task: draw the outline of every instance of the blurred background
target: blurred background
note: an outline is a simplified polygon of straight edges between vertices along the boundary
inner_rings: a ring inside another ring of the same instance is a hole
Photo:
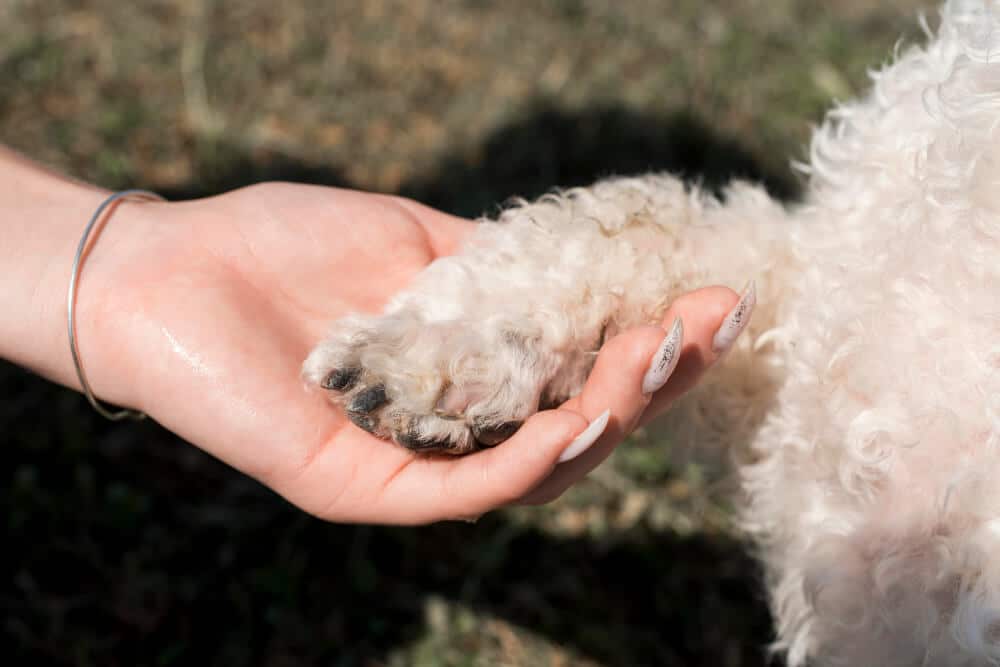
[[[810,129],[830,103],[865,91],[867,69],[885,63],[897,39],[919,40],[918,10],[936,25],[936,3],[925,0],[675,0],[554,0],[547,2],[468,0],[230,1],[0,0],[0,141],[58,169],[109,188],[145,187],[175,198],[197,197],[272,178],[402,193],[460,215],[491,213],[509,197],[589,182],[602,176],[666,169],[715,187],[734,175],[759,180],[782,199],[793,200],[802,187],[789,162],[804,158]],[[416,529],[329,525],[305,516],[266,490],[151,424],[111,424],[96,416],[81,397],[0,364],[1,502],[6,521],[0,599],[7,664],[132,665],[188,664],[382,666],[491,665],[766,665],[771,622],[758,583],[760,575],[729,524],[723,467],[672,450],[669,435],[640,432],[587,480],[548,507],[498,511],[474,525],[445,524]]]

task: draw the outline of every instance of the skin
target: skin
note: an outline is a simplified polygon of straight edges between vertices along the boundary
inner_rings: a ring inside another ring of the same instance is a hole
[[[584,392],[558,408],[533,415],[509,441],[466,457],[420,457],[361,431],[330,405],[322,391],[305,385],[299,374],[302,361],[335,319],[352,311],[375,312],[433,259],[455,252],[474,224],[400,198],[348,190],[268,182],[204,199],[172,203],[126,202],[113,209],[87,254],[77,296],[79,349],[94,392],[104,401],[139,409],[181,437],[274,490],[306,512],[330,521],[405,524],[475,518],[504,504],[549,502],[603,461],[632,429],[663,411],[718,359],[711,349],[712,337],[739,297],[726,287],[708,287],[676,299],[662,324],[626,331],[604,344]],[[65,301],[74,250],[87,219],[109,192],[59,176],[0,146],[0,181],[11,185],[0,193],[6,240],[0,252],[0,292],[12,297],[0,317],[0,356],[79,391],[66,340]],[[665,386],[651,397],[641,393],[643,375],[675,316],[683,318],[686,338],[678,367]],[[558,465],[559,454],[607,407],[612,416],[601,438],[577,459]]]

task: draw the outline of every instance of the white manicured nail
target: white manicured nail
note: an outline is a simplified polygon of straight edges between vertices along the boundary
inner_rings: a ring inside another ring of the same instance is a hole
[[[738,302],[726,317],[713,339],[712,350],[716,355],[720,355],[730,348],[749,323],[756,301],[756,290],[754,281],[750,281],[740,298]]]
[[[610,415],[610,409],[607,409],[599,416],[592,421],[587,428],[576,437],[566,448],[559,457],[558,462],[561,463],[569,461],[577,457],[583,453],[594,444],[604,431],[607,426]]]
[[[652,394],[662,388],[675,369],[679,359],[683,340],[683,321],[678,317],[674,321],[671,327],[658,348],[643,379],[642,386],[642,392],[647,395]]]

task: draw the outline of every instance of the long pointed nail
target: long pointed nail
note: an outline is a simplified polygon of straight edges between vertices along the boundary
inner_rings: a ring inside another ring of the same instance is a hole
[[[717,355],[721,355],[730,348],[737,338],[744,330],[749,322],[756,303],[756,291],[755,282],[751,280],[745,288],[738,302],[726,317],[713,339],[712,350]]]
[[[674,321],[671,327],[658,348],[643,379],[642,386],[642,392],[647,395],[655,393],[665,384],[675,369],[679,359],[683,340],[683,321],[678,317]]]
[[[599,416],[592,421],[587,428],[576,437],[564,450],[558,458],[559,463],[567,462],[579,456],[592,446],[602,434],[607,426],[610,415],[610,409],[607,409]]]

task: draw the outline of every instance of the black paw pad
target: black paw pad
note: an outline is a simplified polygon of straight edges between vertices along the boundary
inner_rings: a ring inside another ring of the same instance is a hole
[[[355,384],[359,377],[361,372],[360,368],[347,368],[343,369],[335,369],[326,376],[322,383],[322,387],[329,390],[343,391],[349,389]]]
[[[494,425],[486,427],[473,426],[472,431],[477,442],[484,447],[493,447],[509,439],[520,427],[524,423],[521,421],[508,421],[498,426]]]
[[[404,432],[398,434],[397,439],[400,444],[410,450],[426,452],[441,451],[452,449],[452,443],[446,438],[428,438],[417,434],[413,432]]]
[[[366,415],[352,412],[347,412],[347,416],[355,425],[369,433],[375,434],[376,430],[376,423],[374,419]]]
[[[348,407],[348,411],[365,414],[373,411],[385,404],[388,400],[384,385],[379,384],[360,391],[353,399]]]

